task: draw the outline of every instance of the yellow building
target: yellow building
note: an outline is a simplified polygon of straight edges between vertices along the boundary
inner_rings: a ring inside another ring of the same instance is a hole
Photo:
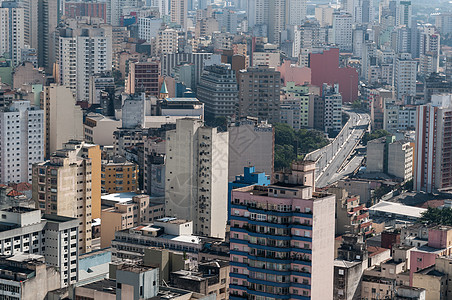
[[[133,192],[138,190],[138,167],[135,163],[128,161],[124,158],[119,156],[117,156],[110,160],[103,160],[101,170],[101,183],[102,191],[106,193],[112,193]]]

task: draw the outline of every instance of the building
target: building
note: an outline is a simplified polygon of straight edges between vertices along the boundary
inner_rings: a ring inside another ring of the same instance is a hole
[[[200,262],[198,265],[198,272],[183,270],[179,270],[171,273],[171,286],[186,290],[190,290],[204,295],[215,294],[217,300],[229,299],[229,273],[230,269],[228,261],[214,260],[215,261]]]
[[[181,253],[185,253],[185,257],[189,260],[190,264],[195,264],[198,259],[198,254],[203,248],[202,238],[198,236],[193,235],[193,222],[189,221],[172,218],[163,218],[154,221],[152,224],[137,226],[123,230],[114,232],[115,239],[110,242],[113,248],[113,255],[122,259],[143,259],[147,250],[154,248],[167,249],[174,252]]]
[[[102,73],[100,74],[96,74],[90,77],[90,89],[89,102],[91,105],[96,104],[101,106],[104,114],[108,115],[112,115],[112,112],[106,106],[103,102],[103,98],[102,93],[105,92],[114,94],[115,88],[115,82],[112,73]]]
[[[413,156],[414,150],[409,141],[396,141],[394,136],[388,136],[373,140],[368,142],[367,149],[367,167],[366,171],[372,173],[384,173],[391,175],[400,179],[404,182],[412,179],[413,169]]]
[[[301,162],[292,164],[292,173],[276,174],[277,183],[267,186],[254,185],[233,190],[230,220],[231,231],[230,286],[231,299],[240,299],[245,295],[250,295],[279,298],[283,295],[288,298],[303,297],[315,299],[331,299],[333,295],[334,228],[334,195],[314,193],[315,162]]]
[[[172,22],[173,22],[182,26],[180,27],[185,30],[188,28],[187,18],[188,12],[188,0],[173,0],[175,1],[171,1],[170,8],[171,23]]]
[[[397,99],[404,99],[405,97],[416,96],[416,82],[417,66],[417,62],[410,57],[412,56],[408,53],[400,53],[395,60],[394,75],[394,85]]]
[[[393,100],[387,98],[384,102],[384,112],[383,129],[388,131],[392,133],[396,133],[398,131],[406,131],[415,129],[416,119],[416,106],[411,106],[398,104]]]
[[[334,9],[331,5],[325,4],[321,4],[323,5],[316,5],[315,10],[315,17],[319,22],[321,27],[327,26],[331,26],[333,21],[333,17]]]
[[[67,26],[59,29],[58,39],[59,50],[57,59],[58,61],[58,67],[57,82],[70,88],[73,93],[75,93],[77,101],[89,101],[90,91],[89,87],[90,83],[90,77],[96,74],[107,72],[112,70],[112,47],[111,28],[101,27],[96,27],[89,25],[78,24],[71,27]]]
[[[279,51],[277,50],[266,50],[268,51],[258,52],[257,51],[252,53],[252,60],[253,66],[267,66],[271,68],[276,68],[280,66],[280,59],[281,55]]]
[[[352,52],[353,48],[353,28],[352,30],[353,17],[350,13],[338,12],[333,14],[332,25],[332,43],[336,44],[339,47],[340,51],[347,52]]]
[[[218,132],[216,128],[205,127],[203,121],[198,119],[185,118],[176,120],[176,130],[167,131],[166,138],[166,159],[165,176],[166,180],[165,189],[165,215],[194,221],[194,233],[197,235],[224,238],[227,215],[227,205],[224,200],[227,196],[228,169],[227,165],[228,149],[228,132]],[[187,153],[193,154],[187,157]]]
[[[452,80],[448,80],[447,77],[441,74],[437,73],[433,73],[431,74],[426,79],[425,77],[424,90],[424,99],[425,103],[430,102],[431,100],[432,95],[436,94],[451,93],[452,91]]]
[[[313,53],[309,54],[309,66],[311,70],[311,84],[315,86],[322,87],[324,83],[332,86],[339,83],[339,91],[344,102],[354,102],[358,97],[358,73],[356,69],[350,66],[344,67],[339,66],[339,48],[332,48],[318,53]]]
[[[45,113],[45,125],[44,129],[45,133],[45,157],[49,158],[51,154],[58,149],[62,148],[63,144],[67,142],[71,139],[83,140],[83,113],[80,107],[76,105],[76,101],[71,91],[68,87],[53,84],[45,88],[45,90],[41,98],[41,108]]]
[[[153,39],[157,37],[159,29],[160,29],[163,23],[163,19],[157,18],[150,16],[146,16],[148,17],[142,17],[138,19],[138,37],[143,40],[146,40],[146,42],[151,43]]]
[[[134,192],[138,190],[138,172],[139,168],[136,164],[127,160],[121,156],[114,156],[112,159],[102,160],[101,175],[102,181],[101,179],[102,192],[108,193]]]
[[[342,128],[342,102],[343,100],[340,92],[339,91],[339,85],[335,84],[334,87],[331,87],[325,84],[324,83],[322,90],[322,97],[324,108],[323,110],[324,114],[323,124],[324,126],[324,131],[330,133],[339,133]]]
[[[146,195],[136,195],[130,198],[118,198],[121,200],[116,202],[113,206],[110,206],[107,200],[103,200],[103,205],[108,207],[101,211],[101,248],[109,247],[111,246],[111,242],[115,237],[115,232],[139,226],[138,225],[151,223],[156,220],[164,217],[164,204],[160,201],[151,199]]]
[[[197,88],[197,95],[199,100],[205,104],[206,116],[207,118],[224,117],[231,117],[237,113],[238,95],[238,87],[236,79],[236,72],[228,65],[214,65],[206,67]]]
[[[89,113],[85,116],[85,120],[83,125],[84,129],[84,140],[90,143],[97,144],[101,146],[106,146],[114,144],[113,132],[120,128],[122,124],[121,120],[117,120],[109,117],[107,117],[102,114],[93,113]]]
[[[295,82],[287,82],[284,91],[284,96],[281,97],[281,105],[280,109],[281,113],[281,123],[287,124],[293,128],[298,129],[310,127],[313,127],[314,101],[315,96],[310,89],[309,85],[296,85]]]
[[[37,208],[48,214],[55,214],[79,219],[79,253],[85,253],[91,251],[91,227],[92,219],[100,217],[100,173],[101,155],[99,146],[76,141],[70,141],[64,145],[64,148],[57,150],[47,161],[33,165],[33,198]]]
[[[89,17],[100,18],[107,22],[107,4],[100,2],[84,2],[66,1],[64,7],[64,15],[69,18],[73,18],[74,19],[78,17]]]
[[[179,45],[179,35],[178,31],[172,28],[161,28],[163,29],[159,30],[158,35],[155,42],[156,44],[155,48],[156,50],[157,51],[153,54],[157,56],[164,54],[171,54],[178,53]],[[185,0],[176,0],[179,1],[187,1]]]
[[[447,189],[452,187],[452,168],[450,168],[450,164],[452,157],[452,150],[450,146],[452,119],[452,94],[444,94],[442,95],[432,95],[432,103],[424,105],[418,107],[417,111],[416,132],[414,184],[414,189],[431,193],[438,190]]]
[[[239,108],[238,117],[245,117],[249,116],[258,118],[260,120],[266,120],[271,123],[279,122],[280,118],[280,73],[267,66],[259,66],[255,67],[251,67],[246,70],[241,70],[238,77],[239,87]]]
[[[31,182],[32,176],[32,164],[43,161],[45,152],[44,143],[44,112],[36,107],[30,105],[30,101],[22,100],[15,100],[7,107],[1,107],[0,113],[0,183],[7,183]]]
[[[137,62],[129,64],[130,71],[129,69],[126,87],[126,92],[130,94],[134,94],[138,92],[146,93],[148,95],[156,97],[159,95],[159,72],[160,64],[157,62]]]
[[[365,204],[360,204],[360,198],[356,195],[350,195],[344,188],[330,187],[327,192],[336,195],[336,235],[342,235],[346,233],[355,234],[361,234],[364,236],[372,234],[372,224]]]
[[[19,262],[14,262],[14,256],[33,256],[40,255],[44,256],[46,264],[57,268],[58,276],[50,275],[56,271],[51,271],[47,279],[51,280],[47,286],[53,286],[59,288],[63,288],[78,281],[78,254],[79,237],[78,230],[79,225],[77,219],[65,217],[54,214],[41,216],[41,210],[19,207],[12,207],[1,211],[0,212],[2,216],[0,238],[1,242],[0,249],[0,254],[7,257],[12,255],[11,262],[20,265]],[[42,287],[37,287],[37,290],[33,290],[36,295],[40,295]],[[8,280],[5,278],[1,278],[2,284],[7,284]],[[22,286],[17,282],[14,286],[19,290]],[[23,293],[29,292],[26,290],[20,292]],[[23,281],[26,286],[28,281]],[[33,277],[27,276],[29,280]],[[36,276],[43,275],[37,273]],[[27,299],[37,299],[33,297]],[[3,272],[2,275],[8,275]],[[57,278],[58,282],[54,282]]]
[[[191,117],[195,118],[204,119],[204,112],[205,104],[196,98],[182,98],[184,97],[169,98],[165,98],[157,101],[157,115],[162,116],[185,117]]]
[[[231,124],[228,128],[229,138],[228,181],[234,180],[237,176],[242,174],[244,166],[254,166],[256,172],[264,172],[272,178],[274,171],[274,128],[269,124],[265,122],[259,122],[254,118],[247,118]]]
[[[24,8],[19,3],[12,1],[4,1],[0,3],[0,18],[2,21],[0,24],[0,36],[3,36],[0,40],[0,52],[3,56],[6,52],[9,56],[13,66],[17,66],[21,61],[21,49],[25,47],[24,24]]]

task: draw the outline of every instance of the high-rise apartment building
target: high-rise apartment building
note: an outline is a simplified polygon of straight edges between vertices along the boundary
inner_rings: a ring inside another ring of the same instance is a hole
[[[419,106],[417,110],[416,131],[416,136],[414,172],[414,189],[418,191],[424,191],[430,193],[443,189],[452,188],[452,94],[443,94],[441,95],[433,95],[431,103],[425,105]]]
[[[44,131],[44,111],[30,105],[30,101],[24,100],[15,100],[7,107],[0,108],[0,183],[7,183],[31,182],[32,176],[32,167],[33,163],[43,161],[45,152],[44,143],[45,132]]]
[[[340,49],[342,51],[347,52],[351,52],[353,48],[353,31],[352,27],[353,21],[352,15],[348,13],[339,12],[333,14],[332,27],[332,43],[336,44]]]
[[[160,66],[159,62],[137,62],[128,64],[130,69],[127,80],[126,88],[126,92],[130,94],[134,94],[137,92],[142,92],[148,95],[157,97],[159,94],[159,70]]]
[[[112,50],[111,27],[94,27],[87,25],[78,24],[75,28],[66,27],[59,30],[59,39],[58,44],[59,48],[57,81],[62,85],[69,87],[75,93],[77,101],[89,101],[89,95],[90,91],[89,87],[90,79],[92,75],[110,71],[112,70]]]
[[[279,44],[280,40],[280,35],[283,30],[285,30],[286,20],[286,16],[288,13],[288,0],[248,0],[248,18],[250,27],[260,27],[271,43]],[[298,5],[297,1],[293,1],[294,5]],[[301,4],[301,10],[303,9],[303,5]],[[297,20],[293,14],[293,16],[296,22]]]
[[[189,0],[171,0],[170,3],[170,11],[171,21],[175,23],[181,25],[182,29],[187,29],[188,4]]]
[[[159,31],[155,42],[156,56],[164,54],[170,54],[177,53],[179,44],[178,40],[179,36],[177,31],[175,29],[169,28],[165,28]]]
[[[279,122],[280,116],[280,73],[273,68],[269,68],[268,66],[259,66],[255,67],[251,67],[246,70],[240,70],[238,81],[239,83],[239,117],[245,117],[250,116],[259,118],[259,120],[266,120],[272,123]]]
[[[414,96],[416,95],[416,82],[417,66],[417,62],[410,57],[412,56],[408,53],[400,53],[395,61],[394,74],[394,85],[396,93],[397,99],[401,99],[405,97]]]
[[[277,183],[266,186],[253,185],[232,190],[231,195],[230,232],[230,263],[231,267],[230,280],[230,299],[243,299],[243,297],[273,299],[333,299],[333,272],[335,221],[335,195],[314,192],[315,162],[301,162],[292,164],[292,173],[284,174],[276,174]]]
[[[12,1],[5,1],[0,3],[0,54],[8,53],[14,67],[21,62],[21,49],[24,48],[25,43],[24,30],[24,8],[18,2]]]
[[[396,26],[400,25],[404,25],[409,28],[413,27],[412,26],[412,10],[411,1],[403,0],[397,0],[396,9]]]
[[[45,113],[45,126],[44,130],[45,138],[45,157],[49,158],[51,154],[58,149],[62,148],[63,144],[72,139],[84,140],[83,125],[83,114],[82,109],[78,106],[72,92],[68,87],[53,84],[45,88],[44,92],[41,97],[41,108]]]
[[[61,282],[53,282],[47,286],[55,285],[64,288],[78,281],[78,257],[79,259],[78,240],[79,236],[78,231],[79,223],[77,219],[51,214],[53,215],[45,214],[42,216],[40,210],[21,207],[12,207],[0,211],[2,217],[0,224],[3,228],[0,240],[0,255],[10,257],[16,255],[20,256],[31,255],[41,255],[45,257],[45,264],[56,267],[59,274],[58,278]],[[23,269],[17,268],[18,263],[11,259],[12,264],[16,265],[17,272]],[[33,290],[34,285],[29,286],[25,285],[25,288]],[[2,278],[2,284],[7,285],[7,281]],[[2,291],[4,298],[5,298],[6,289]],[[31,299],[38,299],[35,294]],[[8,298],[16,298],[16,294]],[[36,285],[35,289],[41,288]]]
[[[287,0],[288,2],[288,7],[287,5],[288,13],[288,18],[287,23],[290,25],[301,25],[305,19],[306,17],[307,6],[307,2],[304,0]]]
[[[123,15],[123,8],[126,7],[136,7],[140,1],[138,0],[108,0],[110,1],[106,1],[107,5],[106,9],[106,13],[107,23],[112,25],[113,26],[121,26],[121,18]]]
[[[339,133],[342,128],[342,97],[339,91],[339,85],[337,84],[332,87],[328,86],[329,85],[324,84],[323,88],[322,95],[324,106],[324,128],[325,132],[334,132]]]
[[[228,128],[229,138],[228,176],[230,181],[234,180],[236,176],[242,174],[244,166],[254,166],[257,172],[263,172],[272,177],[274,169],[274,127],[266,122],[259,122],[254,118],[246,118],[231,124]]]
[[[197,95],[199,100],[205,104],[205,112],[207,117],[215,118],[220,116],[229,117],[236,114],[238,101],[238,88],[235,71],[228,65],[212,65],[205,68],[203,74],[200,79],[200,82],[197,88]]]
[[[228,132],[218,132],[216,128],[205,128],[202,120],[189,118],[177,119],[176,130],[168,131],[166,139],[165,198],[165,215],[194,221],[194,234],[198,235],[224,238],[227,215],[227,203],[228,165]]]
[[[100,218],[100,175],[101,153],[99,146],[77,141],[68,141],[63,148],[56,151],[47,161],[33,165],[33,199],[37,207],[43,212],[47,214],[59,215],[79,219],[79,253],[91,252],[91,243],[92,235],[91,226],[93,215],[93,211],[97,211]]]

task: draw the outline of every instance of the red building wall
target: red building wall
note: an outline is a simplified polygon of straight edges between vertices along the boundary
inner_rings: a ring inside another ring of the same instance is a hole
[[[342,96],[343,102],[352,102],[358,99],[358,74],[355,68],[348,67],[344,68],[339,68],[339,49],[333,47],[332,49],[326,50],[321,53],[311,53],[310,56],[311,80],[311,84],[318,86],[322,86],[324,82],[330,85],[338,83],[339,85],[339,90]]]

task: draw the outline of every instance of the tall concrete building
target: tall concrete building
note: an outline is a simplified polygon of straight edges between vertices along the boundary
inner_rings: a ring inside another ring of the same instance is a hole
[[[416,82],[417,66],[417,62],[410,57],[412,56],[408,53],[402,53],[398,55],[395,61],[394,74],[394,85],[396,93],[397,99],[403,99],[404,97],[415,96],[416,94]]]
[[[121,26],[121,18],[123,15],[123,8],[126,7],[136,7],[140,1],[138,0],[108,0],[110,1],[106,1],[107,5],[107,23],[112,25],[113,26]]]
[[[424,105],[418,107],[417,111],[416,132],[414,184],[414,189],[418,191],[424,191],[430,193],[443,189],[450,189],[452,186],[452,170],[451,166],[452,158],[452,147],[451,143],[452,137],[452,94],[444,94],[440,95],[433,95],[431,103]]]
[[[239,110],[238,117],[245,117],[249,116],[256,117],[260,120],[266,120],[273,124],[280,121],[280,73],[273,68],[269,68],[268,66],[258,66],[256,67],[251,67],[246,70],[240,70],[238,81],[239,83]]]
[[[228,127],[229,139],[229,148],[228,173],[229,181],[233,181],[235,177],[243,173],[243,167],[254,166],[256,172],[266,172],[264,173],[272,177],[274,169],[274,128],[266,122],[258,122],[252,118],[247,118],[232,124]]]
[[[204,127],[203,121],[198,119],[185,118],[176,120],[176,130],[168,131],[166,139],[166,161],[165,176],[166,180],[165,191],[165,215],[194,221],[194,234],[198,235],[224,238],[227,215],[228,157],[228,132],[218,132],[216,128]]]
[[[36,207],[46,214],[59,215],[79,219],[79,230],[78,234],[79,244],[79,253],[84,253],[92,251],[91,246],[92,233],[91,226],[93,217],[92,213],[94,209],[98,209],[100,214],[100,150],[99,146],[76,141],[71,141],[65,144],[63,148],[58,150],[46,161],[33,165],[33,200],[35,201]],[[93,197],[98,198],[95,202]]]
[[[7,53],[11,59],[13,67],[19,64],[21,59],[21,49],[24,48],[25,43],[24,30],[24,9],[18,2],[12,1],[5,1],[0,3],[0,51],[1,56],[2,54]]]
[[[29,279],[34,277],[28,276],[12,285],[9,285],[10,281],[2,278],[3,289],[2,296],[6,298],[5,294],[14,295],[8,298],[25,299],[45,299],[45,293],[43,298],[39,298],[43,290],[53,285],[59,288],[64,288],[78,281],[78,262],[79,254],[78,247],[79,243],[78,224],[78,219],[51,214],[53,215],[44,214],[42,217],[40,210],[21,207],[12,207],[0,211],[2,218],[0,225],[3,228],[0,240],[0,252],[2,256],[10,258],[11,264],[15,269],[6,268],[10,270],[15,270],[22,275],[24,270],[19,268],[20,264],[13,258],[44,256],[46,264],[55,267],[60,276],[56,279],[49,276],[43,280],[52,280],[52,282],[42,283],[47,287],[43,287],[31,285],[27,286]],[[21,287],[23,291],[12,294],[13,289],[6,289],[8,286],[17,288]],[[30,263],[36,266],[36,262],[31,261]],[[19,279],[21,276],[17,276],[13,279]],[[21,298],[14,297],[20,294]],[[35,276],[40,276],[41,271]],[[7,275],[2,269],[3,275]],[[26,285],[22,285],[23,281]],[[30,291],[26,293],[25,290]]]
[[[131,94],[135,94],[137,92],[143,92],[148,95],[157,97],[159,94],[159,72],[160,66],[159,62],[137,62],[133,63],[129,63],[129,72],[127,80],[126,88],[126,92]]]
[[[230,299],[243,299],[243,297],[273,299],[333,299],[333,273],[335,222],[335,195],[314,192],[315,162],[310,162],[292,163],[292,173],[276,175],[277,183],[266,186],[253,185],[232,190],[230,221],[231,225],[230,262],[231,267],[230,280]]]
[[[352,15],[348,13],[339,12],[333,14],[332,27],[332,42],[338,46],[341,51],[346,52],[351,52],[353,48],[353,28],[352,30],[353,19]]]
[[[238,101],[238,85],[236,79],[236,72],[228,65],[213,65],[205,67],[204,72],[200,79],[200,82],[197,88],[197,95],[199,100],[205,104],[205,109],[206,117],[211,118],[220,117],[218,116],[230,117],[237,113],[236,112]]]
[[[413,27],[412,26],[412,10],[411,1],[407,0],[397,0],[396,9],[396,26],[400,25],[404,25],[409,28]]]
[[[306,17],[307,5],[307,1],[303,0],[287,0],[288,2],[287,8],[288,12],[287,24],[292,25],[302,25]]]
[[[59,29],[59,39],[58,44],[59,48],[58,57],[58,69],[57,80],[60,84],[68,87],[75,93],[77,101],[89,101],[89,90],[90,77],[96,74],[107,72],[112,70],[112,48],[111,27],[96,27],[84,24],[75,24],[71,27],[66,27]]]
[[[249,26],[260,28],[268,38],[271,43],[279,44],[281,32],[285,30],[286,20],[286,14],[288,14],[288,0],[248,0],[248,14]],[[298,4],[295,0],[293,5]]]
[[[32,176],[32,167],[33,163],[43,161],[45,152],[44,145],[44,111],[30,105],[30,101],[24,100],[17,100],[12,102],[9,107],[0,108],[0,183],[7,183],[31,182]]]
[[[170,11],[171,21],[177,24],[181,25],[182,29],[186,30],[188,26],[187,22],[188,10],[188,4],[189,0],[171,0],[170,3]]]
[[[322,95],[324,106],[324,128],[325,132],[334,132],[339,133],[342,128],[342,97],[339,91],[339,86],[340,85],[336,84],[332,87],[328,86],[329,85],[324,84],[323,88]]]
[[[45,88],[44,92],[41,97],[41,108],[45,113],[45,125],[44,129],[45,139],[45,157],[49,158],[51,154],[58,149],[62,148],[63,144],[72,139],[84,140],[83,125],[83,114],[82,109],[78,106],[72,92],[68,87],[53,84]]]

